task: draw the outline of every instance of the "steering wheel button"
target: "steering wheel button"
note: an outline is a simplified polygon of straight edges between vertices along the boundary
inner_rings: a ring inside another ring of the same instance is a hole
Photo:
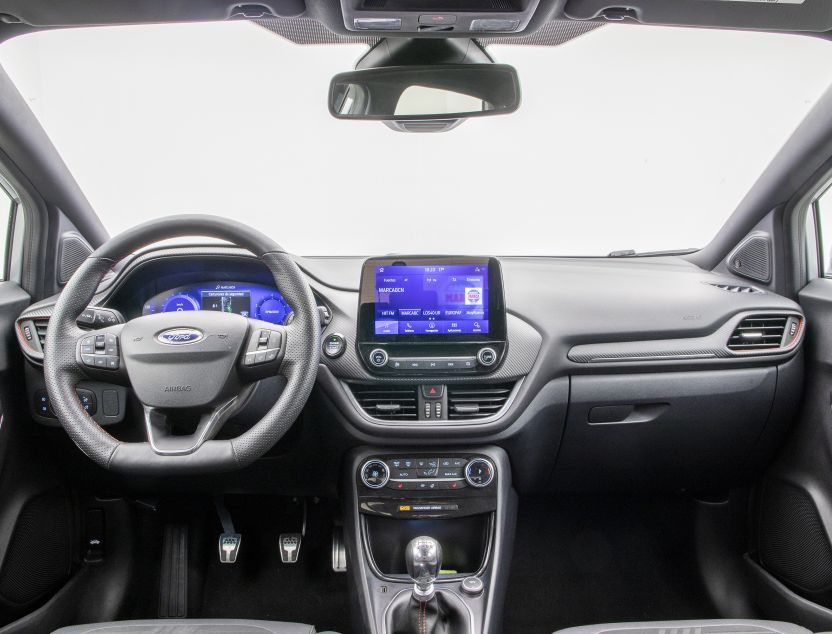
[[[268,344],[268,349],[279,349],[281,346],[281,334],[275,331],[271,331],[269,335]]]
[[[95,366],[95,361],[96,357],[92,354],[82,354],[81,356],[83,364],[91,367]]]
[[[274,349],[270,349],[265,352],[265,361],[268,362],[274,361],[276,359],[278,352],[278,350]]]
[[[265,362],[266,360],[266,352],[256,352],[255,355],[255,364],[260,364]]]
[[[95,367],[106,368],[107,364],[106,356],[102,355],[94,355],[94,363]]]
[[[105,356],[106,362],[106,367],[109,369],[118,369],[119,367],[120,360],[118,356],[109,355]]]

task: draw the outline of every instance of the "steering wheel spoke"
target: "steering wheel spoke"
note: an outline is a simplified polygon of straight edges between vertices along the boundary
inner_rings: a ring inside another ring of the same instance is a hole
[[[195,453],[205,442],[214,438],[227,420],[244,407],[253,391],[253,386],[247,386],[237,394],[200,413],[198,420],[194,426],[192,421],[185,421],[184,425],[193,429],[185,434],[177,430],[177,422],[181,423],[186,413],[184,409],[166,409],[143,405],[145,427],[149,443],[156,454],[169,456]]]

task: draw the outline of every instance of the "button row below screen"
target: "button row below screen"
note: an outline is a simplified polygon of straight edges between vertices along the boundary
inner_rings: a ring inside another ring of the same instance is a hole
[[[476,369],[477,365],[477,361],[476,357],[465,357],[443,358],[438,357],[436,358],[390,358],[387,363],[387,366],[395,370],[426,370],[430,371],[453,370]]]

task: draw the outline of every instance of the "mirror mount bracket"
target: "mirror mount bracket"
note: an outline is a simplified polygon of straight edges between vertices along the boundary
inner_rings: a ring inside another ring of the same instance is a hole
[[[355,70],[361,70],[390,67],[417,65],[467,64],[491,64],[495,62],[486,51],[474,38],[384,38],[369,50],[355,65]]]

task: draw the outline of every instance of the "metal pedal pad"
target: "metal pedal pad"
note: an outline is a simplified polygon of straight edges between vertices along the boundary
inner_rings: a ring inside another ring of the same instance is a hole
[[[293,564],[297,562],[302,542],[302,533],[287,533],[279,535],[279,543],[281,559],[284,564]]]
[[[238,533],[222,533],[219,537],[219,558],[221,563],[232,564],[236,562],[241,544],[242,536]]]

